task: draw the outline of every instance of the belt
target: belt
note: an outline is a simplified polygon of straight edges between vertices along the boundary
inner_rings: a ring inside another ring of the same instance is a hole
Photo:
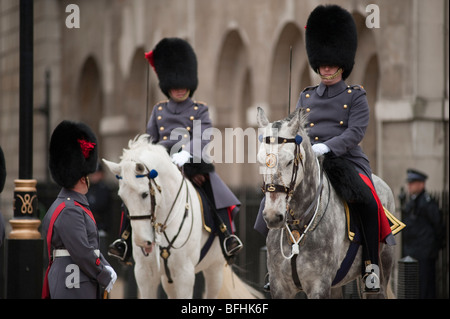
[[[53,250],[53,259],[60,257],[65,257],[70,256],[70,254],[67,249],[57,249]],[[94,252],[97,256],[98,257],[100,257],[100,251],[99,249],[95,249]]]

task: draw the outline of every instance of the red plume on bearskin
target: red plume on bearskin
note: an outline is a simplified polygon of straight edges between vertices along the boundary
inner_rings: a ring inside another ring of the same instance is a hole
[[[153,55],[153,51],[148,51],[150,52],[145,53],[145,57],[148,61],[150,65],[151,65],[154,70],[155,68]]]
[[[51,137],[49,151],[49,168],[52,176],[56,183],[61,186],[67,188],[72,188],[79,179],[91,173],[96,172],[98,155],[97,148],[97,140],[95,135],[89,127],[85,124],[80,122],[62,121],[54,130]]]

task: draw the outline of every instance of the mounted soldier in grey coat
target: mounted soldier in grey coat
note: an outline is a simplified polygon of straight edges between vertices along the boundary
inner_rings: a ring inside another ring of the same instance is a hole
[[[147,59],[158,76],[160,89],[169,99],[158,103],[154,107],[147,125],[146,131],[152,138],[153,143],[157,143],[166,147],[173,161],[194,184],[197,190],[202,196],[204,204],[205,229],[210,232],[217,232],[221,240],[223,252],[228,262],[232,262],[233,257],[240,251],[243,246],[239,238],[234,234],[235,230],[233,219],[239,210],[240,202],[218,175],[215,171],[210,159],[206,157],[204,150],[210,140],[204,138],[204,131],[212,127],[207,104],[192,100],[193,95],[198,86],[196,54],[187,41],[177,38],[164,38],[157,44],[153,50],[146,54]],[[122,237],[110,246],[110,255],[123,256],[126,247],[130,247]],[[209,205],[209,210],[205,208]]]

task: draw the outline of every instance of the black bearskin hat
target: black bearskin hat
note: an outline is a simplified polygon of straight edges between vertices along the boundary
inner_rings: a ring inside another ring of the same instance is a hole
[[[95,135],[92,131],[86,124],[67,121],[62,121],[55,129],[52,134],[49,149],[49,167],[52,177],[58,185],[70,189],[76,184],[78,180],[91,173],[95,172],[97,165],[98,152],[97,151],[97,140]]]
[[[146,53],[146,57],[150,63],[154,68],[159,80],[159,84],[160,88],[165,95],[170,98],[169,93],[169,89],[179,89],[186,88],[190,90],[190,98],[197,88],[198,84],[197,71],[197,60],[196,55],[189,43],[182,39],[178,38],[163,38],[150,53]]]
[[[328,5],[326,6],[320,5],[312,11],[307,21],[305,38],[306,44],[306,48],[309,62],[314,71],[318,72],[318,68],[324,65],[341,67],[343,70],[343,79],[345,80],[350,74],[353,68],[357,45],[357,34],[355,22],[351,14],[344,9],[336,5]]]

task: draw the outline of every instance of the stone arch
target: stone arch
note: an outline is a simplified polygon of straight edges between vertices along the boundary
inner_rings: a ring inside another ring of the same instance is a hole
[[[251,85],[251,73],[248,64],[248,55],[247,50],[241,35],[238,30],[234,29],[226,34],[220,50],[215,82],[216,94],[216,117],[217,121],[216,125],[221,128],[230,127],[241,127],[246,124],[246,108],[250,105],[243,105],[253,101]]]
[[[77,88],[77,103],[75,107],[76,112],[70,112],[72,119],[84,122],[93,130],[97,137],[100,151],[101,151],[101,140],[99,122],[103,115],[103,96],[101,80],[101,72],[95,59],[90,55],[85,61],[82,66]]]
[[[131,137],[135,136],[136,134],[144,132],[152,110],[152,106],[156,103],[155,98],[155,85],[157,85],[157,78],[155,81],[153,74],[147,74],[150,72],[154,73],[145,57],[145,51],[142,47],[136,49],[130,64],[129,75],[125,84],[124,99],[121,108],[122,108],[121,113],[127,117],[128,130],[126,128],[127,134]],[[147,76],[150,76],[149,82],[150,81],[148,93],[148,114],[147,111]]]
[[[366,28],[365,17],[361,14],[357,12],[353,14],[357,28],[358,36],[358,47],[355,59],[355,65],[352,73],[346,82],[349,84],[362,84],[367,93],[367,98],[370,110],[370,118],[368,127],[364,138],[361,144],[371,164],[372,172],[377,173],[378,142],[377,139],[378,134],[377,129],[376,108],[379,92],[380,67],[375,35],[373,29]]]
[[[292,46],[292,60],[291,83],[291,96],[290,107],[291,113],[295,108],[299,94],[303,88],[311,84],[308,67],[306,61],[306,55],[304,45],[303,37],[297,25],[291,22],[283,27],[278,37],[273,51],[269,85],[269,95],[270,115],[273,120],[286,117],[288,115],[289,85],[290,61],[290,49]]]
[[[248,51],[240,31],[236,29],[231,29],[225,36],[219,54],[215,78],[216,98],[215,116],[213,125],[221,130],[222,134],[222,161],[227,161],[231,157],[225,158],[226,152],[233,151],[233,164],[229,163],[221,164],[216,165],[216,169],[225,182],[231,186],[240,185],[246,182],[254,169],[252,164],[248,164],[248,159],[254,155],[248,153],[250,142],[249,137],[245,136],[243,138],[233,137],[233,143],[226,138],[225,129],[230,127],[234,130],[246,130],[248,125],[247,114],[247,110],[253,106],[254,96],[252,74],[248,60]],[[244,162],[238,163],[238,155],[244,154]],[[230,164],[233,168],[234,174],[229,174]]]

